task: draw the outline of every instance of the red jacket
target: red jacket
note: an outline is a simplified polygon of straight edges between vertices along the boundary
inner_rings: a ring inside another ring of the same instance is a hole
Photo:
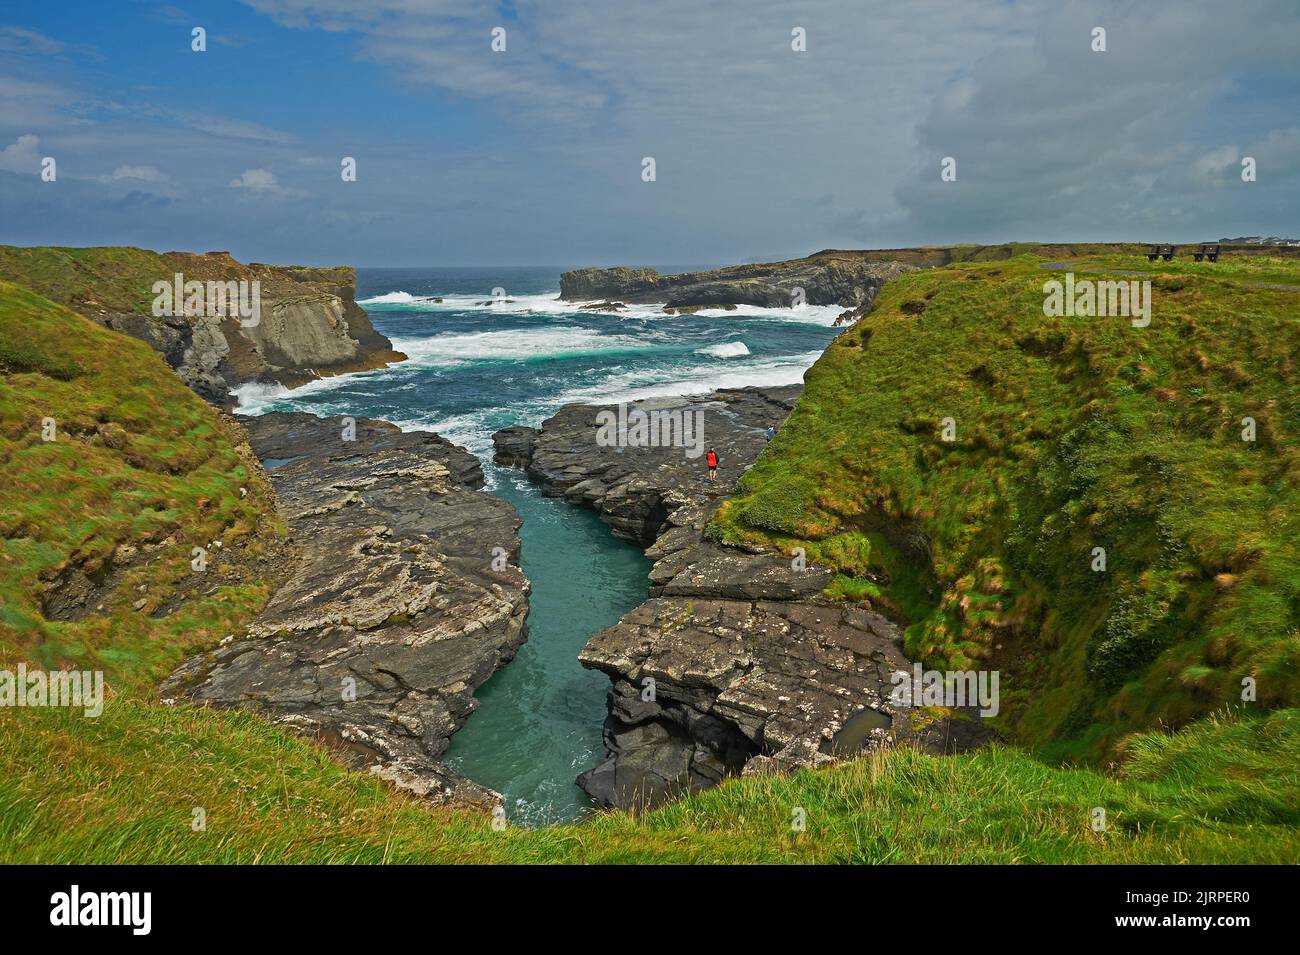
[[[718,462],[717,455],[713,452],[709,452],[706,457],[706,462],[709,469],[716,469]]]

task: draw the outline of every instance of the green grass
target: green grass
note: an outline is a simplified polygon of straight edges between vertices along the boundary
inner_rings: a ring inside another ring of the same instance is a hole
[[[238,263],[226,253],[161,253],[133,247],[28,247],[0,246],[0,281],[11,281],[93,319],[115,313],[151,314],[155,282],[172,283],[176,273],[182,273],[185,279],[202,281],[259,280],[264,294],[273,294],[278,302],[289,302],[299,294],[306,298],[319,298],[320,285],[354,286],[356,273],[349,267],[314,268],[293,266],[275,267]]]
[[[104,669],[111,693],[98,719],[58,709],[0,709],[0,863],[501,862],[1288,862],[1300,855],[1300,710],[1247,711],[1208,717],[1179,732],[1129,736],[1116,747],[1116,768],[1058,769],[1020,750],[1003,746],[951,759],[902,750],[790,777],[736,779],[642,817],[612,812],[575,826],[496,832],[485,815],[426,807],[367,775],[339,767],[324,751],[250,714],[161,705],[153,688],[182,656],[246,625],[276,583],[259,561],[280,539],[269,488],[228,423],[182,386],[146,345],[102,328],[20,287],[0,286],[0,455],[6,477],[0,495],[0,669],[28,663]],[[939,606],[941,577],[916,569],[882,527],[850,523],[810,541],[810,558],[839,561],[845,597],[889,600],[922,622]],[[128,568],[103,597],[104,610],[79,621],[47,619],[42,597],[70,568],[102,568],[117,553]],[[189,546],[219,537],[245,558],[214,589],[187,590]],[[48,415],[58,424],[58,441],[41,441],[41,421]],[[886,597],[861,574],[887,572]],[[1107,811],[1106,831],[1091,829],[1094,806]],[[796,807],[806,814],[806,831],[790,827]],[[196,807],[207,814],[204,832],[191,828]],[[788,424],[773,444],[797,440]]]
[[[1124,318],[1045,318],[1043,283],[1057,275],[1034,256],[913,273],[885,286],[871,313],[837,341],[808,374],[800,403],[708,531],[717,539],[806,548],[842,571],[832,595],[876,601],[905,619],[908,652],[942,668],[999,668],[1005,700],[1001,728],[1014,739],[1061,754],[1102,758],[1129,732],[1183,725],[1241,697],[1243,677],[1256,680],[1260,707],[1300,704],[1300,342],[1300,294],[1254,287],[1263,283],[1300,285],[1300,261],[1277,258],[1161,263],[1110,254],[1071,267],[1077,276],[1118,267],[1151,274],[1154,300],[1151,326],[1136,329]],[[860,556],[839,554],[826,544],[868,529],[906,551],[911,573],[896,566],[878,596],[851,580],[863,576]],[[1239,440],[1245,416],[1257,421],[1257,441]],[[1106,548],[1106,572],[1091,570],[1093,547]],[[956,441],[941,440],[943,419],[955,419]]]
[[[425,808],[364,774],[347,771],[307,744],[277,731],[251,714],[159,707],[132,701],[112,705],[98,721],[51,711],[0,716],[0,755],[9,769],[0,780],[0,863],[282,863],[794,863],[1290,863],[1300,854],[1300,711],[1279,711],[1266,718],[1205,720],[1183,734],[1134,739],[1130,760],[1117,778],[1085,770],[1055,769],[1005,746],[947,759],[901,750],[789,777],[741,778],[640,817],[606,812],[587,822],[543,829],[494,831],[487,816]],[[1106,831],[1092,830],[1094,808],[1105,809]],[[206,830],[192,829],[195,808],[205,810]],[[804,810],[806,831],[792,829],[795,808]]]
[[[62,248],[46,247],[31,248],[0,246],[0,279],[14,281],[52,300],[83,312],[95,311],[148,313],[153,297],[151,289],[154,282],[170,279],[177,269],[162,255],[151,251],[129,247]]]
[[[244,625],[267,598],[273,581],[222,567],[222,557],[238,553],[253,562],[280,534],[269,483],[251,463],[251,452],[236,448],[238,429],[191,393],[145,343],[108,331],[20,287],[0,282],[0,455],[5,478],[0,494],[0,606],[0,664],[19,654],[48,666],[102,669],[116,691],[150,684],[159,672]],[[73,572],[120,582],[102,597],[103,611],[78,620],[46,619],[44,600]],[[195,580],[190,568],[192,548],[221,539],[226,555],[213,549],[206,594],[162,619],[149,616]],[[54,441],[43,440],[46,418],[52,420]]]

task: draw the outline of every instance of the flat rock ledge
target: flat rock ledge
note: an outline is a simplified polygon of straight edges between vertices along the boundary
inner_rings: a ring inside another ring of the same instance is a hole
[[[791,307],[798,293],[808,305],[842,305],[850,308],[867,307],[886,282],[916,268],[900,261],[856,261],[821,255],[783,262],[746,264],[708,271],[662,275],[650,268],[588,268],[562,273],[560,298],[567,301],[598,301],[604,304],[643,303],[664,303],[666,312],[687,312],[704,308],[734,309],[738,304],[771,307]]]
[[[347,765],[370,772],[430,801],[492,809],[501,796],[455,774],[439,761],[450,739],[477,705],[472,694],[526,640],[529,583],[518,567],[520,519],[509,503],[484,493],[481,466],[472,455],[433,433],[404,433],[387,422],[358,419],[354,441],[343,441],[344,419],[274,413],[242,420],[253,448],[268,470],[298,557],[292,572],[245,634],[184,662],[160,687],[160,695],[212,706],[252,710],[325,744]]]
[[[655,562],[650,573],[650,599],[590,640],[578,657],[583,666],[603,671],[612,679],[604,735],[607,758],[578,777],[578,784],[601,806],[640,810],[716,784],[729,775],[774,773],[825,765],[871,748],[905,742],[940,752],[960,751],[982,743],[989,735],[969,711],[957,719],[922,721],[910,709],[891,705],[892,672],[912,669],[903,653],[900,627],[872,609],[822,597],[834,573],[814,564],[797,571],[788,557],[723,548],[705,539],[702,531],[717,506],[734,492],[736,480],[764,449],[766,428],[780,426],[799,395],[800,386],[719,391],[704,397],[636,402],[634,408],[702,410],[705,444],[717,449],[721,464],[717,483],[706,482],[703,458],[689,458],[682,448],[621,448],[596,445],[598,406],[566,406],[538,429],[510,428],[494,436],[498,461],[525,467],[546,493],[595,510],[617,536],[640,543]]]

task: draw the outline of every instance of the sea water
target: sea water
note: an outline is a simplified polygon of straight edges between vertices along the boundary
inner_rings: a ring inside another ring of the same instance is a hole
[[[631,305],[621,312],[591,312],[558,300],[559,268],[486,269],[358,269],[357,297],[376,327],[410,358],[387,369],[323,379],[294,390],[254,385],[237,390],[242,414],[285,410],[386,419],[407,429],[434,430],[481,456],[489,491],[509,500],[523,518],[521,567],[532,583],[528,643],[476,693],[480,706],[453,740],[444,759],[458,772],[505,795],[507,814],[518,824],[533,825],[570,820],[591,809],[573,778],[599,761],[608,677],[582,669],[575,657],[590,636],[645,600],[649,562],[634,545],[615,539],[594,514],[543,495],[521,472],[491,465],[491,433],[514,423],[536,426],[566,402],[618,402],[643,397],[700,393],[723,387],[796,383],[837,332],[831,325],[840,307],[745,308],[669,316],[658,305]]]

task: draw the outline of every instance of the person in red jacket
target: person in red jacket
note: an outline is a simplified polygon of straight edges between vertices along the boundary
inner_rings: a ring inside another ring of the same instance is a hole
[[[716,480],[716,473],[718,465],[718,457],[714,449],[710,448],[707,453],[706,458],[706,462],[708,469],[708,476],[709,480]]]

